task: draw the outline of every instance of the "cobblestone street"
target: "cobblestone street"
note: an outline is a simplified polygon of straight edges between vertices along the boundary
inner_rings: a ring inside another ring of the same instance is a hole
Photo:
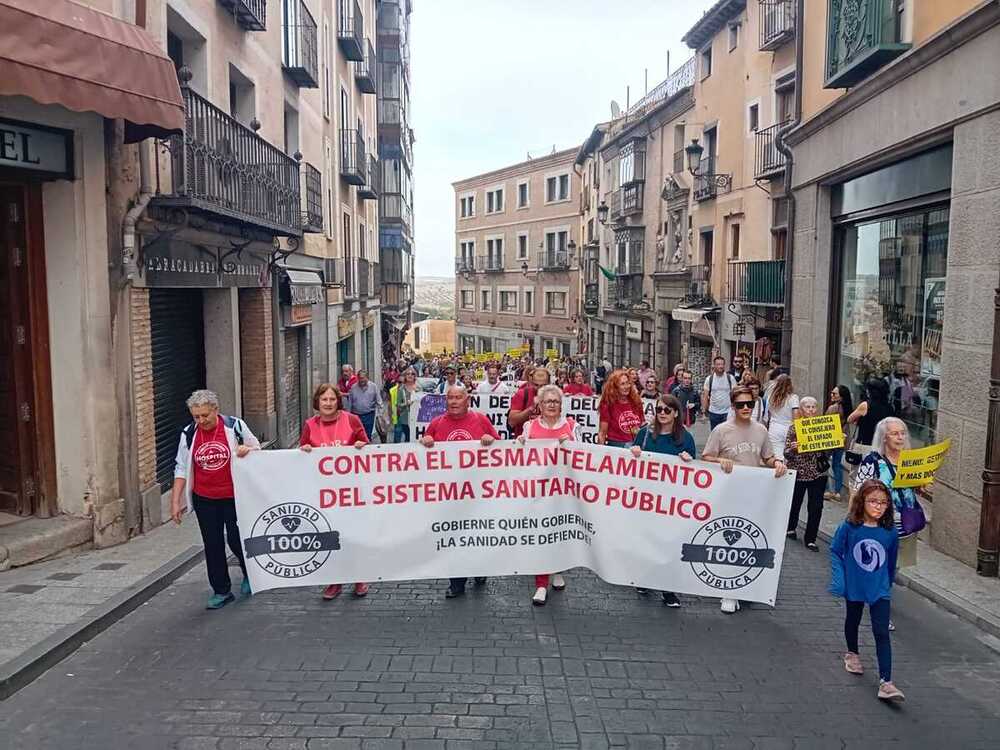
[[[683,597],[683,609],[666,609],[657,598],[606,585],[585,570],[568,574],[568,587],[542,608],[531,607],[529,579],[496,579],[461,600],[446,601],[438,581],[374,585],[368,599],[323,602],[316,591],[299,589],[267,593],[212,614],[201,609],[206,588],[200,566],[0,706],[0,743],[6,750],[128,748],[306,748],[568,748],[915,747],[994,748],[1000,728],[1000,643],[909,591],[895,590],[894,678],[908,698],[899,708],[875,700],[876,677],[870,632],[862,625],[863,678],[849,676],[841,667],[842,619],[840,604],[824,593],[828,573],[825,544],[817,556],[790,542],[776,610],[757,604],[730,617],[720,613],[716,602]]]

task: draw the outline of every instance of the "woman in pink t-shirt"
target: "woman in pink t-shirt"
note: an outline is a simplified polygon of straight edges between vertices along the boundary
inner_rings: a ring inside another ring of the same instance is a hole
[[[359,449],[369,442],[365,429],[358,417],[342,409],[342,396],[338,388],[332,383],[322,383],[315,389],[312,406],[318,414],[305,421],[300,438],[300,449],[309,453],[314,447],[336,447],[352,445]],[[339,596],[342,590],[342,584],[336,583],[325,587],[322,594],[324,600],[331,600]],[[354,583],[354,597],[365,597],[370,587],[364,582]]]
[[[580,441],[579,428],[573,419],[562,416],[562,406],[563,392],[558,386],[547,385],[540,388],[538,394],[538,401],[540,408],[540,415],[525,424],[522,434],[518,439],[522,444],[527,439],[538,439],[557,440],[562,443],[568,440]],[[539,606],[545,605],[550,581],[550,574],[537,574],[535,578],[535,592],[532,598],[532,603]],[[565,581],[562,575],[558,573],[552,577],[552,587],[556,590],[565,589]]]

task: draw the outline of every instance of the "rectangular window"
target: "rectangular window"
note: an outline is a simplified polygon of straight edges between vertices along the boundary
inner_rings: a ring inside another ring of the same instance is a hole
[[[741,225],[738,223],[734,223],[731,227],[730,243],[731,247],[731,257],[734,259],[738,259],[740,255]]]
[[[529,245],[529,234],[519,234],[517,238],[518,246],[518,260],[528,259]]]
[[[567,292],[545,292],[545,313],[548,315],[566,315],[566,304]]]
[[[493,269],[503,269],[503,238],[493,238],[486,241],[487,249],[487,260],[488,268]]]
[[[462,241],[460,244],[460,256],[467,268],[472,269],[475,250],[475,241]]]
[[[526,315],[534,315],[533,306],[533,291],[524,291],[524,308],[523,313]]]
[[[470,195],[468,196],[464,196],[460,198],[460,218],[467,218],[475,216],[474,205],[474,195]]]
[[[497,188],[497,189],[486,192],[486,213],[490,214],[502,212],[504,209],[504,192],[503,188]]]
[[[546,178],[546,202],[548,203],[565,200],[569,200],[569,174],[550,177]]]
[[[481,305],[480,309],[483,311],[491,311],[491,303],[492,289],[485,289],[481,291]]]
[[[759,129],[759,104],[752,104],[748,109],[748,131],[755,134]]]
[[[728,48],[731,53],[733,51],[738,47],[740,30],[740,24],[734,23],[729,26],[729,46]]]
[[[839,335],[833,382],[847,384],[857,404],[863,399],[863,384],[870,379],[878,379],[889,385],[889,401],[894,414],[905,422],[915,448],[937,442],[937,415],[942,367],[941,357],[950,208],[944,206],[894,214],[880,219],[852,223],[838,228],[834,243],[841,270]]]
[[[518,184],[518,208],[526,208],[529,204],[529,183],[523,182]]]
[[[474,310],[474,294],[473,290],[461,290],[461,308],[467,310]]]
[[[499,291],[499,311],[509,313],[517,313],[517,291]]]
[[[712,47],[710,45],[700,52],[700,76],[701,80],[707,79],[712,74]]]

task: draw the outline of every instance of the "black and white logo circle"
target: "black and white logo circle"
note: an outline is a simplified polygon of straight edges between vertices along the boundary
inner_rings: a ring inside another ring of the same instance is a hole
[[[706,522],[696,533],[691,542],[682,546],[682,561],[688,562],[699,579],[710,587],[725,591],[735,591],[748,585],[758,578],[765,568],[774,568],[775,550],[769,548],[764,531],[755,523],[739,516],[725,516]]]
[[[262,513],[254,523],[249,538],[244,539],[244,553],[247,560],[251,559],[270,575],[291,579],[302,578],[321,568],[331,556],[332,551],[340,549],[339,532],[331,529],[325,517],[313,507],[296,501],[290,501],[270,507]]]

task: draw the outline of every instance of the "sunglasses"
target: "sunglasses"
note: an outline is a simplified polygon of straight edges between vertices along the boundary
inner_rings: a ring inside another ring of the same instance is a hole
[[[674,411],[672,408],[664,406],[657,406],[654,411],[658,414],[666,414],[671,413]]]
[[[742,409],[753,409],[754,405],[754,401],[740,401],[733,404],[734,408],[739,410]]]

